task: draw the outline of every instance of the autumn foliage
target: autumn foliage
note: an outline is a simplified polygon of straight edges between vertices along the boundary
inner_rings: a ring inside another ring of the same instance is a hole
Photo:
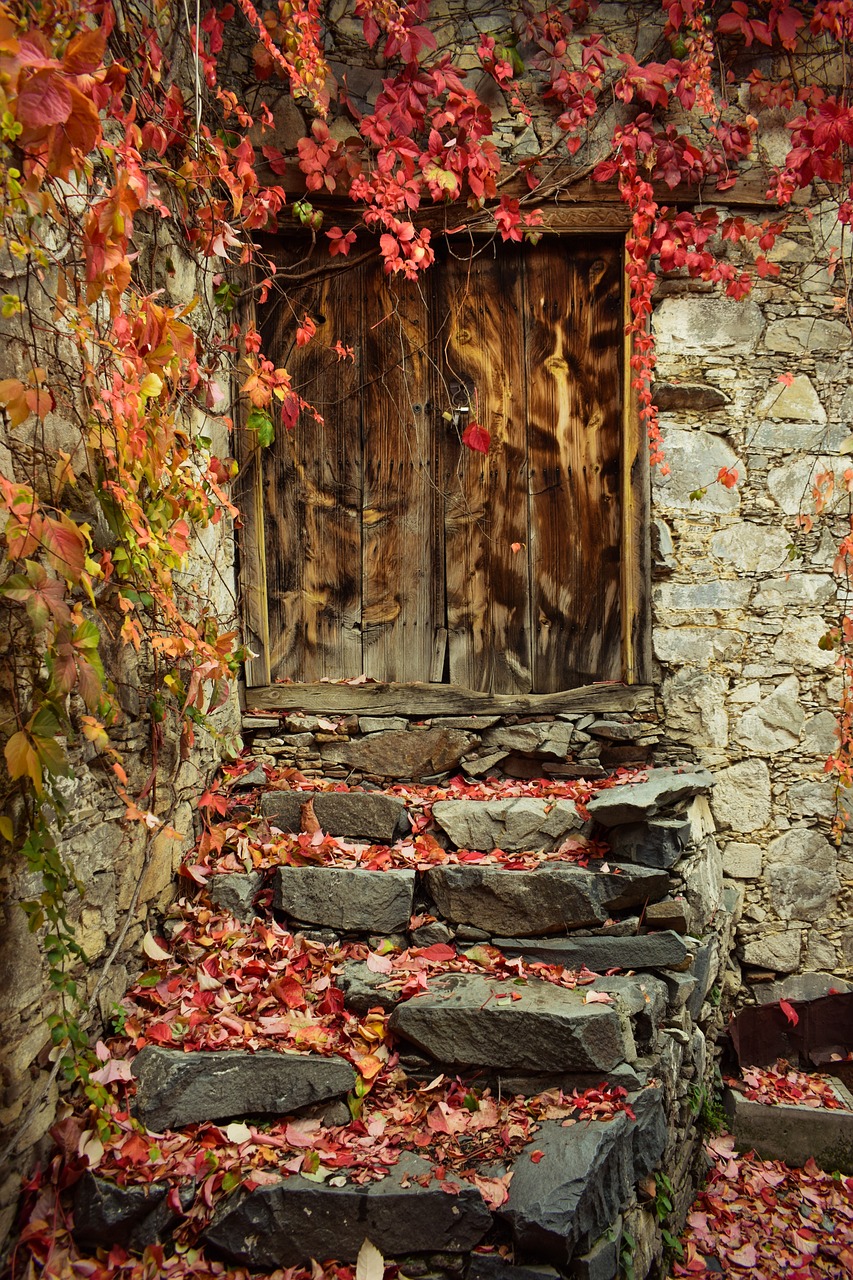
[[[729,66],[759,47],[779,53],[778,68],[804,48],[845,55],[853,27],[853,0],[662,1],[659,40],[643,59],[611,46],[595,25],[595,5],[579,0],[553,6],[522,0],[504,34],[481,36],[475,53],[520,120],[550,116],[555,142],[514,167],[501,164],[491,111],[434,36],[427,0],[353,0],[367,60],[381,56],[386,71],[375,104],[364,114],[328,72],[320,0],[284,0],[260,13],[249,0],[200,6],[200,25],[186,30],[183,11],[160,0],[117,14],[109,0],[6,1],[0,5],[0,143],[3,254],[14,286],[0,301],[13,359],[0,388],[13,462],[0,475],[5,623],[15,655],[4,692],[7,799],[0,830],[50,882],[43,899],[30,907],[32,927],[48,926],[55,983],[72,1003],[76,992],[66,964],[77,953],[63,904],[74,883],[55,846],[64,808],[58,783],[80,742],[103,764],[131,819],[159,826],[152,781],[133,794],[112,733],[121,713],[104,656],[124,646],[139,652],[151,674],[148,705],[153,780],[165,737],[178,737],[182,755],[225,698],[242,658],[237,636],[183,579],[196,532],[238,515],[229,496],[232,383],[243,396],[239,422],[263,447],[313,409],[263,351],[257,330],[239,319],[241,291],[252,286],[258,303],[285,289],[252,237],[296,221],[330,264],[357,253],[379,253],[387,273],[415,280],[433,264],[435,231],[423,216],[431,206],[448,206],[444,236],[475,230],[512,243],[540,237],[551,157],[578,167],[567,175],[616,186],[632,217],[627,249],[634,383],[655,461],[662,461],[652,389],[654,349],[649,327],[653,285],[663,271],[718,284],[734,299],[779,269],[769,256],[793,195],[818,181],[836,202],[841,224],[853,221],[853,189],[848,157],[853,125],[846,77],[826,86],[753,68],[739,97]],[[754,152],[759,112],[784,111],[792,145],[767,194],[779,212],[757,223],[697,202],[698,193],[729,191]],[[159,224],[196,274],[197,297],[171,304],[155,286],[140,246]],[[273,145],[273,115],[263,101],[264,83],[282,83],[314,120],[292,156]],[[251,49],[255,80],[250,94],[228,73],[228,49]],[[849,707],[844,703],[842,747],[832,765],[850,782]],[[319,342],[314,316],[295,316],[296,344]],[[471,422],[465,443],[487,454],[488,430]],[[749,271],[729,251],[739,243],[753,246]],[[844,666],[851,635],[846,621],[835,639]],[[351,358],[346,334],[336,334],[331,354]],[[329,128],[334,113],[349,120],[350,133]],[[717,482],[732,487],[737,473],[724,469]],[[851,563],[846,540],[839,567]]]

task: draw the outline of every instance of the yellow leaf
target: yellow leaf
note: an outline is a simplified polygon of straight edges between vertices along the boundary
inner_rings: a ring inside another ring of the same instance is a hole
[[[14,827],[11,819],[5,816],[0,816],[0,836],[8,842],[11,843],[14,837]]]
[[[30,776],[36,789],[40,793],[42,789],[42,769],[36,752],[28,735],[23,731],[19,731],[11,736],[5,747],[5,756],[10,775],[14,779]]]
[[[140,394],[145,397],[156,397],[161,393],[163,386],[162,379],[157,375],[153,373],[149,373],[141,380],[139,388]]]
[[[359,1251],[356,1264],[356,1280],[383,1280],[385,1267],[383,1255],[372,1243],[369,1239],[365,1238]]]

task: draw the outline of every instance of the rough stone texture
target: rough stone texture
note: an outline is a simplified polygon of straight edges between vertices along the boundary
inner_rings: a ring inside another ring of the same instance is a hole
[[[489,852],[496,848],[509,852],[553,847],[560,844],[568,835],[584,829],[585,824],[572,801],[519,798],[493,801],[460,800],[438,801],[432,807],[433,818],[451,839],[456,847]]]
[[[747,759],[715,772],[715,786],[710,799],[711,811],[718,827],[741,833],[752,832],[766,827],[770,821],[771,805],[769,768],[764,761],[757,759]]]
[[[652,483],[655,496],[661,507],[687,511],[694,509],[696,505],[689,495],[697,489],[697,477],[717,473],[721,467],[738,469],[743,475],[743,463],[729,446],[717,436],[704,431],[688,431],[666,426],[663,434],[665,451],[671,473],[664,477],[658,468],[654,471]],[[741,500],[738,488],[728,489],[721,485],[716,485],[707,490],[703,505],[706,510],[717,512],[734,512],[740,507]]]
[[[817,972],[807,972],[799,974],[792,975],[780,981],[756,984],[753,989],[756,1001],[760,1004],[774,1003],[784,999],[790,1001],[809,1001],[821,998],[833,993],[847,993],[853,989],[850,983],[829,973]]]
[[[249,1115],[283,1115],[319,1101],[345,1095],[355,1085],[355,1071],[343,1058],[275,1051],[245,1052],[237,1050],[187,1052],[148,1045],[133,1060],[132,1070],[137,1082],[136,1107],[140,1119],[153,1133],[204,1121],[222,1121]]]
[[[545,1264],[533,1265],[512,1265],[501,1254],[473,1254],[467,1272],[467,1280],[559,1280],[559,1273],[553,1268]]]
[[[544,935],[603,922],[612,910],[624,909],[663,896],[668,890],[668,876],[651,869],[627,866],[607,872],[589,870],[569,865],[546,864],[534,871],[509,871],[499,867],[446,864],[430,868],[426,874],[426,885],[442,916],[455,923],[469,924],[491,933],[508,933],[515,930],[534,935]]]
[[[73,1200],[74,1236],[79,1244],[111,1248],[114,1244],[126,1247],[139,1247],[140,1238],[144,1238],[146,1221],[165,1201],[169,1188],[167,1183],[160,1182],[122,1187],[98,1177],[87,1170],[75,1186]]]
[[[684,799],[707,791],[714,786],[714,778],[707,770],[701,769],[679,771],[674,768],[649,769],[647,781],[620,784],[602,791],[587,804],[588,811],[595,820],[608,827],[641,821]]]
[[[261,813],[274,821],[282,831],[301,831],[300,814],[302,805],[312,798],[315,815],[323,830],[332,835],[374,841],[378,843],[391,843],[408,829],[405,804],[396,798],[378,793],[352,791],[348,792],[276,792],[266,792],[261,798]]]
[[[725,563],[732,565],[741,572],[762,573],[777,571],[785,564],[790,537],[786,530],[742,520],[726,526],[711,537],[710,548],[713,556]]]
[[[718,846],[713,836],[707,836],[702,842],[698,850],[679,864],[679,873],[684,885],[684,894],[691,909],[691,928],[700,935],[705,931],[722,902],[723,881],[722,864]]]
[[[690,823],[684,818],[655,818],[643,823],[629,823],[611,828],[608,833],[607,839],[615,858],[654,868],[667,869],[673,866],[682,856],[689,843],[690,835]]]
[[[442,773],[457,767],[461,760],[479,740],[476,735],[458,729],[432,728],[418,731],[397,730],[371,734],[365,739],[343,743],[322,743],[320,750],[323,761],[330,764],[343,764],[366,773],[390,778],[413,779]]]
[[[785,1104],[770,1107],[725,1090],[724,1101],[738,1150],[754,1150],[762,1159],[783,1161],[792,1166],[801,1167],[812,1157],[823,1170],[853,1173],[853,1110],[818,1108]],[[853,1106],[853,1099],[840,1087],[835,1087],[849,1106]]]
[[[683,964],[689,953],[683,938],[673,931],[663,930],[646,935],[615,937],[587,936],[570,939],[546,939],[511,937],[494,937],[493,944],[506,955],[520,955],[577,970],[584,966],[594,972],[616,969],[651,969],[666,968]]]
[[[298,921],[340,930],[373,933],[392,933],[406,929],[411,916],[416,872],[406,869],[375,871],[328,867],[280,867],[276,872],[274,906]]]
[[[524,987],[467,974],[449,974],[431,981],[427,991],[397,1006],[388,1023],[391,1029],[441,1063],[498,1067],[506,1071],[563,1071],[610,1070],[630,1052],[618,1014],[609,1006],[598,1003],[585,1004],[583,990],[569,990],[531,979]]]
[[[749,940],[743,945],[742,956],[744,963],[763,969],[768,969],[783,973],[791,973],[798,968],[800,961],[802,938],[801,929],[790,929],[789,930],[769,932]]]
[[[560,1267],[565,1267],[583,1237],[597,1238],[633,1198],[635,1182],[659,1161],[666,1139],[661,1088],[647,1090],[631,1099],[638,1119],[634,1124],[622,1112],[608,1122],[591,1121],[565,1129],[556,1122],[545,1122],[515,1164],[508,1200],[499,1212],[509,1225],[517,1245],[530,1254],[546,1257]],[[535,1164],[530,1157],[536,1150],[544,1153]]]
[[[799,700],[800,684],[796,677],[792,675],[782,681],[775,690],[743,715],[735,730],[735,739],[754,753],[760,755],[770,755],[795,747],[799,741],[805,719],[805,714]]]
[[[773,352],[798,355],[841,350],[850,345],[850,334],[847,326],[838,321],[824,320],[813,317],[791,317],[771,323],[767,328],[765,342],[768,349]]]
[[[478,1190],[470,1184],[461,1182],[459,1193],[449,1196],[435,1179],[425,1188],[412,1179],[431,1173],[430,1161],[406,1153],[382,1181],[361,1186],[336,1187],[309,1181],[296,1174],[278,1185],[240,1193],[224,1204],[200,1238],[230,1261],[264,1271],[331,1259],[354,1262],[366,1237],[387,1257],[420,1252],[464,1253],[476,1245],[491,1226],[491,1216]]]
[[[802,375],[794,378],[788,385],[779,385],[771,390],[758,407],[758,412],[779,420],[793,420],[825,425],[827,421],[827,415],[809,376]]]
[[[344,994],[347,1007],[358,1013],[366,1013],[369,1009],[379,1006],[386,1010],[392,1010],[400,1000],[403,981],[402,975],[398,983],[394,984],[390,975],[375,972],[369,969],[366,962],[353,962],[345,965],[336,982]]]
[[[208,883],[208,892],[212,903],[216,906],[228,911],[237,919],[249,922],[257,913],[254,906],[254,900],[263,882],[263,875],[259,871],[243,874],[239,873],[213,876]]]
[[[691,412],[701,412],[721,407],[729,403],[729,397],[718,388],[702,383],[684,382],[682,383],[656,383],[654,387],[654,399],[659,411],[685,410]]]
[[[514,752],[545,758],[565,760],[572,738],[572,726],[564,722],[556,721],[551,723],[531,723],[491,729],[484,733],[482,745],[483,751],[505,750],[507,753]]]
[[[828,840],[817,831],[809,828],[793,828],[771,842],[767,849],[765,873],[764,877],[775,912],[781,920],[813,921],[828,916],[832,910],[841,885],[835,871],[836,854]]]
[[[762,863],[762,847],[756,844],[732,841],[727,844],[722,852],[722,868],[724,875],[743,880],[754,880],[760,878]]]
[[[764,319],[759,307],[751,301],[744,305],[721,297],[684,296],[677,298],[665,298],[654,312],[654,328],[659,359],[665,360],[671,354],[683,355],[724,352],[728,355],[748,354],[755,348],[764,328]],[[843,331],[845,326],[836,325]]]
[[[666,726],[678,740],[700,749],[710,747],[718,748],[726,746],[728,739],[728,716],[725,704],[725,697],[728,690],[728,681],[717,675],[693,671],[689,668],[683,668],[664,681],[662,695],[666,710]]]

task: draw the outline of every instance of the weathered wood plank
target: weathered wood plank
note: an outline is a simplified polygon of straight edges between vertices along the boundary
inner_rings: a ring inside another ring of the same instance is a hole
[[[236,532],[239,572],[238,579],[243,636],[248,649],[256,656],[248,658],[244,665],[244,679],[249,686],[269,684],[272,677],[269,662],[269,636],[262,477],[263,455],[255,434],[246,428],[247,408],[245,398],[237,394],[235,389],[236,412],[235,453],[239,469],[234,488],[234,500],[242,515]],[[257,324],[254,299],[250,298],[242,307],[245,322]]]
[[[625,337],[623,351],[623,402],[621,491],[622,503],[621,597],[622,623],[623,678],[628,684],[651,679],[651,611],[650,486],[648,445],[640,422],[637,396],[631,386],[634,373],[631,364],[633,345],[630,337]],[[623,325],[626,331],[632,318],[626,275],[623,287]],[[626,265],[623,256],[623,274]]]
[[[489,714],[540,714],[544,715],[625,712],[649,713],[655,710],[654,688],[648,686],[613,684],[590,685],[558,692],[538,694],[493,694],[447,686],[439,688],[424,683],[351,685],[323,683],[284,683],[245,691],[245,709],[264,711],[303,711],[315,714],[400,714],[420,717],[448,715]]]
[[[329,347],[337,338],[345,341],[352,332],[353,276],[324,276],[316,287],[290,291],[271,314],[263,331],[266,348],[275,353],[276,363],[288,368],[294,387],[324,419],[318,423],[305,411],[292,432],[279,431],[265,474],[265,522],[270,629],[270,669],[273,676],[303,679],[339,678],[361,672],[361,531],[361,425],[357,391],[360,361],[339,360]],[[318,326],[315,338],[303,348],[295,345],[296,328],[307,312]]]
[[[464,260],[448,256],[438,267],[436,302],[437,327],[446,320],[446,333],[439,367],[444,376],[439,408],[454,413],[450,423],[437,416],[444,454],[443,480],[446,506],[446,554],[449,666],[451,683],[500,694],[531,689],[530,645],[531,641],[528,566],[525,548],[527,541],[527,470],[523,347],[521,331],[521,254],[505,251]],[[491,442],[487,456],[462,444],[464,429],[475,419],[490,432]]]
[[[443,623],[442,537],[437,517],[438,495],[434,472],[432,426],[429,410],[429,308],[419,281],[389,280],[375,263],[365,274],[362,349],[363,386],[361,391],[363,450],[362,535],[362,605],[363,665],[347,674],[362,672],[378,680],[429,679],[433,662],[436,622]]]
[[[533,622],[535,629],[533,689],[543,692],[621,675],[619,466],[621,423],[621,253],[612,240],[571,247],[564,242],[543,243],[528,257],[526,277],[526,354],[528,385],[528,443],[530,474],[530,542]]]

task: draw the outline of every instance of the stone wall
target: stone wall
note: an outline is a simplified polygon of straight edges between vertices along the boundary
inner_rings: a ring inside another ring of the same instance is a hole
[[[144,932],[176,894],[175,873],[193,839],[195,802],[222,755],[224,743],[237,747],[240,727],[235,686],[228,702],[213,717],[213,734],[200,729],[188,759],[180,760],[175,723],[167,720],[157,753],[152,752],[147,706],[151,682],[150,655],[109,641],[120,632],[121,617],[106,617],[102,653],[108,678],[114,682],[123,716],[111,736],[128,774],[130,795],[146,795],[145,803],[178,837],[125,822],[125,806],[113,785],[109,767],[82,738],[72,751],[72,775],[59,783],[69,816],[59,832],[60,853],[84,885],[84,894],[69,902],[69,915],[90,964],[76,976],[81,993],[94,1004],[88,1028],[96,1032],[127,987],[128,970],[138,969]],[[49,983],[42,936],[31,933],[20,902],[37,898],[42,885],[21,860],[10,859],[6,848],[0,875],[0,1017],[4,1030],[0,1061],[0,1150],[7,1148],[7,1159],[0,1167],[0,1246],[13,1220],[18,1190],[37,1153],[47,1149],[45,1135],[54,1118],[60,1088],[52,1069],[50,1033],[46,1019],[58,1009],[58,998]],[[66,415],[58,409],[42,424],[20,427],[0,440],[0,469],[9,479],[27,481],[49,462],[49,449],[66,448],[79,477],[79,500],[98,548],[108,545],[110,535],[87,491],[90,481],[73,405]],[[233,528],[228,518],[198,534],[183,573],[175,577],[175,592],[208,603],[226,628],[237,623]],[[198,295],[209,300],[210,274],[199,273],[159,217],[148,229],[140,216],[135,242],[142,269],[166,305],[185,305]],[[12,321],[1,322],[5,377],[27,369],[25,351]],[[221,421],[201,415],[189,427],[212,438],[214,450],[227,457],[233,446]],[[7,256],[0,264],[4,291],[21,291],[20,267]],[[32,642],[25,622],[3,642],[14,646],[18,658]],[[7,810],[23,826],[25,815],[13,799]],[[84,707],[71,699],[72,724]],[[53,368],[50,351],[42,354],[41,364]],[[8,704],[0,701],[5,722]]]

